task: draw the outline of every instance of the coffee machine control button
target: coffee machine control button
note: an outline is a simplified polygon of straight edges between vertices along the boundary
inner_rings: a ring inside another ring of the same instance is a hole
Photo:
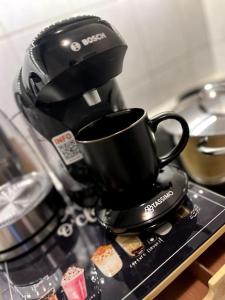
[[[35,74],[34,74],[29,77],[29,82],[30,90],[34,93],[32,94],[36,97],[38,94],[40,89],[39,85],[41,84],[41,80],[39,76]]]

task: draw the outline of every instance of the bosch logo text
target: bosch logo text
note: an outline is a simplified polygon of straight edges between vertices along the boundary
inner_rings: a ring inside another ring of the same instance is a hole
[[[79,42],[72,42],[70,46],[71,50],[76,52],[81,50],[83,44],[83,46],[89,46],[87,45],[92,44],[108,37],[106,35],[103,31],[102,33],[98,33],[94,35],[90,36],[87,37],[83,39]]]
[[[88,46],[86,45],[91,44],[98,41],[103,39],[107,37],[106,36],[105,33],[101,32],[103,33],[99,33],[86,38],[81,41],[84,46]]]

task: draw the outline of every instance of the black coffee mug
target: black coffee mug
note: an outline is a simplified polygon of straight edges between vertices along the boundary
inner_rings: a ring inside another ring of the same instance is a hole
[[[132,108],[108,114],[99,119],[95,120],[79,130],[75,138],[84,156],[86,162],[97,175],[100,175],[101,181],[107,191],[118,192],[122,192],[128,189],[134,189],[147,184],[148,186],[155,182],[159,172],[159,170],[176,158],[184,148],[187,143],[189,136],[189,128],[187,122],[180,116],[171,112],[162,113],[150,119],[147,117],[147,113],[141,108]],[[155,134],[159,123],[168,119],[173,119],[179,122],[182,128],[183,132],[179,142],[167,155],[158,158],[156,147]]]

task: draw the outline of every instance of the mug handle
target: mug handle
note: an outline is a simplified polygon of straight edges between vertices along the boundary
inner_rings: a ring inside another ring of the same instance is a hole
[[[167,154],[161,157],[159,157],[159,162],[160,168],[161,168],[168,164],[178,156],[182,151],[185,147],[188,141],[189,137],[189,127],[187,123],[184,118],[179,115],[172,112],[166,112],[160,114],[156,116],[151,119],[148,119],[148,124],[153,132],[155,133],[157,129],[159,123],[163,121],[168,119],[172,119],[178,121],[180,124],[182,128],[182,134],[180,139],[177,145]]]

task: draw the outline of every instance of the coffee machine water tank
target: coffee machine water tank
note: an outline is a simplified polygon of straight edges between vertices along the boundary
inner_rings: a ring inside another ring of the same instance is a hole
[[[121,37],[108,22],[94,16],[82,16],[65,20],[49,26],[38,34],[26,51],[24,63],[15,82],[14,91],[16,102],[31,127],[47,141],[44,152],[49,153],[49,149],[53,147],[58,152],[57,159],[64,163],[64,168],[73,179],[75,189],[79,191],[82,199],[86,198],[93,193],[94,185],[88,170],[76,145],[73,134],[81,127],[104,114],[124,108],[124,102],[114,78],[122,72],[123,61],[127,46]],[[67,185],[73,189],[71,183]]]

